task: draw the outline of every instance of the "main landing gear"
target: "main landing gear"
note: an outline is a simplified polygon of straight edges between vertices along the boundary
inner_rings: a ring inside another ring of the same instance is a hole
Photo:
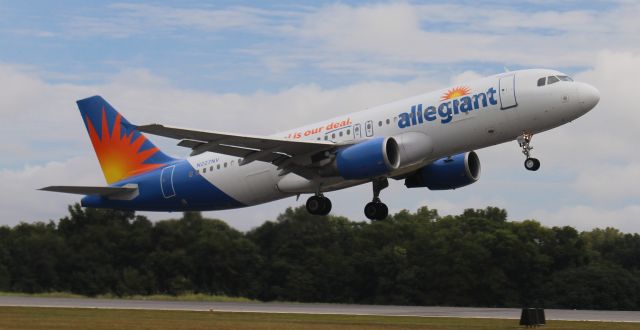
[[[312,196],[307,200],[306,205],[307,210],[310,214],[317,215],[323,215],[321,216],[327,215],[331,211],[332,205],[331,200],[320,193],[315,194],[317,195]]]
[[[373,201],[365,205],[364,212],[366,217],[371,220],[381,220],[385,219],[388,215],[388,208],[385,204],[381,202],[379,197],[380,191],[389,186],[387,178],[381,178],[379,179],[375,179],[372,181],[373,185]]]
[[[532,141],[533,134],[524,131],[522,135],[518,136],[517,140],[519,145],[522,149],[522,153],[527,157],[524,163],[525,168],[530,171],[537,171],[540,167],[540,162],[538,159],[530,157],[531,150],[534,148],[530,146],[531,139]]]

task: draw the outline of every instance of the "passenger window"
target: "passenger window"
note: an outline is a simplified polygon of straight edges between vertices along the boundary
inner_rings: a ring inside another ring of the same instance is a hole
[[[336,135],[335,133],[332,133],[332,138],[335,139]]]
[[[204,168],[203,167],[202,173],[206,173],[206,170],[208,169]]]
[[[328,137],[326,134],[324,137],[325,142],[327,139],[328,141]]]
[[[224,165],[225,169],[227,166],[227,162],[225,162]]]
[[[380,121],[378,123],[379,127],[381,127],[383,123],[384,122]]]
[[[220,164],[218,164],[217,167],[218,171],[220,168]]]
[[[212,166],[210,166],[210,172],[213,171],[214,167]]]
[[[389,125],[390,123],[390,119],[386,119],[386,124]]]
[[[340,138],[341,137],[343,136],[343,132],[341,130],[339,133]]]
[[[537,85],[538,86],[544,86],[545,84],[546,79],[547,78],[543,77],[539,79],[538,78]]]
[[[346,134],[348,135],[352,134],[351,133],[350,129],[347,129]]]
[[[557,77],[553,76],[549,76],[548,79],[547,83],[550,84],[552,84],[557,82],[560,80]]]

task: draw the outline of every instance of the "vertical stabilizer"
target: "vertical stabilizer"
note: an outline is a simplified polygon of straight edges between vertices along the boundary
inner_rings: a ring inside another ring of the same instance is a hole
[[[101,96],[95,96],[77,101],[78,106],[107,183],[111,184],[131,176],[143,173],[161,167],[174,160],[161,151],[109,104]]]

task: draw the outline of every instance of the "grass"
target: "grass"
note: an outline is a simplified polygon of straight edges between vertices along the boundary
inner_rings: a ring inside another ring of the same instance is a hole
[[[279,314],[171,311],[99,309],[43,308],[21,307],[0,307],[0,329],[78,329],[91,328],[92,330],[133,328],[140,329],[202,329],[206,328],[225,329],[373,329],[518,329],[518,320],[425,317],[352,316],[344,315]],[[550,321],[543,329],[637,329],[639,324],[629,323]]]
[[[211,295],[198,293],[198,294],[191,293],[189,294],[183,294],[175,296],[171,295],[135,295],[129,296],[101,295],[96,296],[95,298],[106,299],[117,299],[140,300],[174,301],[196,301],[219,302],[256,302],[258,301],[242,297],[232,297],[216,295]],[[0,292],[0,296],[26,297],[47,298],[84,298],[91,299],[92,297],[85,296],[71,293],[63,292],[33,293],[33,294],[26,293],[4,292]]]
[[[21,297],[25,297],[48,298],[87,298],[86,296],[65,292],[56,292],[34,293],[30,293],[8,292],[0,292],[0,296]]]

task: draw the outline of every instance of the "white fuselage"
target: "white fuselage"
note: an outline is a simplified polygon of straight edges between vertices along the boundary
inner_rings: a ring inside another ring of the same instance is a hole
[[[296,140],[316,140],[343,143],[379,137],[395,136],[409,132],[420,132],[431,138],[433,147],[422,161],[389,173],[387,177],[396,177],[415,170],[437,159],[514,140],[524,132],[537,133],[562,125],[588,112],[596,103],[597,91],[587,84],[571,81],[562,81],[542,86],[537,86],[537,80],[543,77],[563,75],[553,70],[533,69],[504,73],[405,99],[276,134],[274,137]],[[267,202],[297,194],[330,191],[360,184],[370,180],[345,180],[339,177],[319,177],[310,181],[292,173],[282,175],[276,166],[269,163],[257,161],[241,166],[237,157],[207,152],[187,159],[196,171],[193,175],[200,175],[232,198],[247,206]]]

